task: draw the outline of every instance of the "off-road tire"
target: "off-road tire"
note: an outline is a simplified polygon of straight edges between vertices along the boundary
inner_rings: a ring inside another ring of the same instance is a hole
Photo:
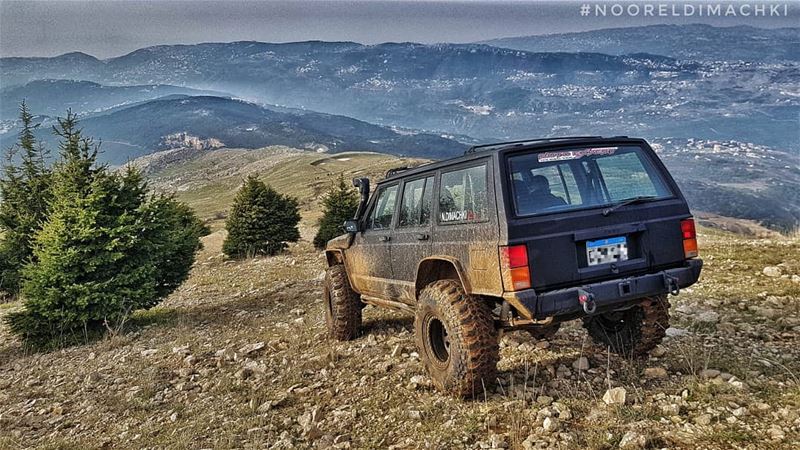
[[[547,326],[539,327],[532,327],[525,330],[535,339],[538,340],[545,340],[549,339],[555,335],[560,328],[561,324],[557,322],[557,324]]]
[[[669,326],[669,303],[666,295],[644,298],[637,306],[624,311],[608,314],[601,314],[584,318],[583,324],[594,342],[605,347],[618,354],[628,357],[643,358],[662,341]]]
[[[416,344],[421,358],[436,387],[443,392],[459,397],[479,398],[491,390],[496,378],[496,368],[499,357],[498,335],[489,306],[479,298],[467,295],[458,282],[451,280],[441,280],[429,284],[420,294],[414,322]]]
[[[326,272],[324,287],[324,301],[326,325],[331,337],[340,341],[347,341],[355,338],[362,321],[362,310],[360,298],[351,286],[344,265],[335,265],[328,268]]]

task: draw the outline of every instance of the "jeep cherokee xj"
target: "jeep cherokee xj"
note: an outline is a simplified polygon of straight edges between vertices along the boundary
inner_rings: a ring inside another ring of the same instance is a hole
[[[492,144],[473,148],[461,157],[413,168],[389,171],[370,198],[369,180],[362,178],[353,181],[362,196],[355,219],[344,224],[347,233],[328,242],[325,253],[328,266],[324,286],[326,322],[331,336],[341,341],[356,337],[365,304],[412,312],[418,352],[437,389],[459,396],[475,395],[495,382],[500,330],[526,330],[541,340],[554,334],[562,322],[579,318],[593,340],[619,354],[643,357],[663,339],[669,320],[667,296],[695,283],[701,270],[694,225],[687,203],[668,171],[645,140],[630,138],[575,137]]]

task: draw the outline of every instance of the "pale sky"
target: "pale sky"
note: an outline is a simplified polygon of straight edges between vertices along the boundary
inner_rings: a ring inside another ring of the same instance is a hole
[[[35,1],[0,0],[0,56],[52,56],[78,50],[102,58],[118,56],[146,46],[166,44],[252,40],[268,42],[283,42],[309,40],[344,40],[368,43],[393,41],[436,42],[471,42],[499,37],[578,31],[600,28],[645,25],[660,23],[709,23],[720,26],[747,24],[765,28],[797,26],[800,6],[797,0],[763,2],[789,5],[789,17],[662,18],[628,17],[582,17],[578,10],[583,3],[598,4],[605,0],[541,1],[477,1],[328,0],[262,1],[241,0],[223,1],[164,1],[118,0],[82,1],[64,0]],[[692,0],[677,2],[699,4]],[[670,3],[662,0],[649,3]]]

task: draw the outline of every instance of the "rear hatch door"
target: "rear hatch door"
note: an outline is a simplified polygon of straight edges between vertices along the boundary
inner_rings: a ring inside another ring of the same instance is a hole
[[[685,201],[671,177],[650,147],[641,140],[624,141],[562,146],[511,152],[505,156],[505,198],[508,215],[508,240],[510,245],[527,244],[532,286],[541,291],[649,272],[680,264],[684,259],[682,235],[680,221],[690,215]]]

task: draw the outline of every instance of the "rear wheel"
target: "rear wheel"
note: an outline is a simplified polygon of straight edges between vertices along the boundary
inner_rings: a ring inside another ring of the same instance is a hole
[[[478,298],[466,294],[458,282],[451,280],[441,280],[429,284],[420,295],[414,325],[417,344],[421,358],[436,387],[440,390],[459,397],[480,396],[494,384],[499,353],[498,336],[489,306]]]
[[[344,265],[333,265],[326,270],[324,289],[325,315],[326,323],[330,336],[337,340],[343,341],[350,340],[356,337],[362,320],[362,308],[358,294],[352,289]]]
[[[661,342],[669,325],[669,304],[666,295],[644,298],[638,305],[630,309],[591,316],[583,319],[583,324],[594,342],[609,348],[614,352],[621,355],[635,357],[644,357]]]

